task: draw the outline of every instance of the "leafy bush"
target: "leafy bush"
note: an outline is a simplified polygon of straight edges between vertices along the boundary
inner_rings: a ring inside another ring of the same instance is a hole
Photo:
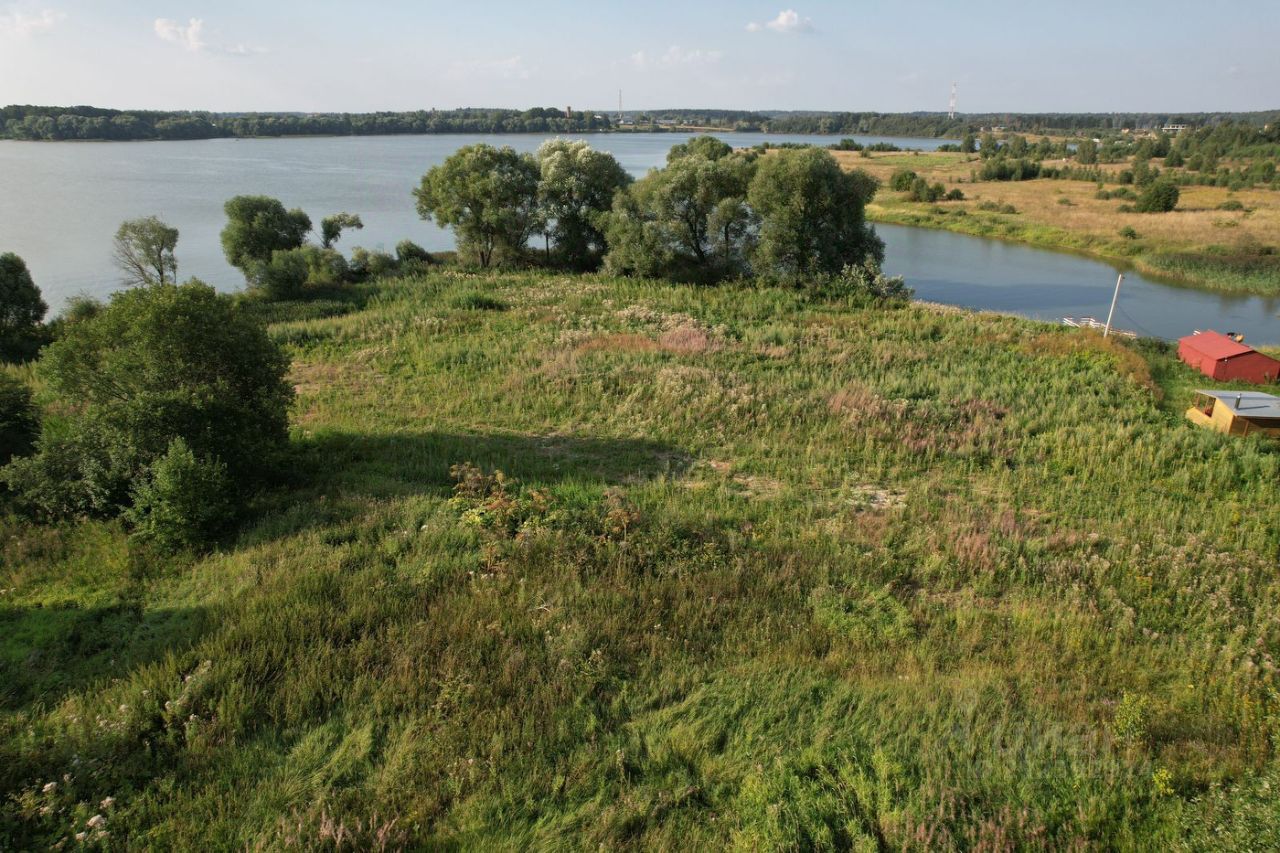
[[[890,189],[894,191],[904,192],[908,192],[912,190],[914,184],[918,177],[915,172],[907,169],[899,169],[894,172],[891,177],[889,183]]]
[[[950,201],[962,201],[966,198],[964,192],[958,188],[953,188],[945,194],[945,200]]]
[[[166,551],[192,550],[203,546],[230,524],[236,512],[232,484],[225,465],[219,461],[199,459],[180,435],[171,441],[166,452],[149,466],[148,472],[133,489],[132,504],[123,515],[133,528],[132,535],[139,540],[149,542]]]
[[[1228,211],[1243,211],[1246,207],[1237,199],[1229,199],[1217,205],[1217,210]]]
[[[910,190],[910,199],[919,202],[931,203],[936,202],[944,198],[946,194],[945,188],[941,183],[929,184],[923,177],[917,177],[912,183]]]
[[[293,299],[300,295],[310,273],[310,264],[308,254],[304,248],[274,251],[269,262],[260,263],[253,268],[251,275],[251,287],[256,291],[273,300],[282,300]]]
[[[1011,204],[998,202],[990,200],[984,200],[977,205],[978,209],[983,211],[1010,214],[1015,214],[1019,211]]]
[[[433,256],[424,248],[410,240],[406,239],[399,242],[396,247],[396,259],[401,264],[411,264],[428,265],[434,262]]]
[[[0,254],[0,360],[21,361],[34,357],[41,343],[40,323],[48,309],[23,260],[14,253]]]
[[[1120,236],[1129,240],[1136,240],[1139,236],[1135,229],[1129,226],[1124,226],[1119,232]]]
[[[1041,168],[1040,164],[1030,160],[1018,158],[1017,159],[1001,156],[986,161],[978,174],[979,179],[986,181],[1014,181],[1031,180],[1040,176]]]
[[[847,299],[855,301],[873,300],[894,301],[909,300],[913,292],[906,284],[903,276],[885,276],[878,262],[869,258],[862,263],[846,265],[838,274],[820,278],[813,288],[815,295],[824,299]]]
[[[317,285],[334,285],[343,283],[349,278],[350,270],[347,262],[340,252],[332,249],[320,248],[313,246],[306,246],[297,251],[301,252],[306,261],[307,272],[306,283]]]
[[[33,456],[13,460],[2,474],[28,508],[48,516],[75,514],[113,516],[131,503],[131,493],[156,459],[168,452],[172,440],[181,436],[200,459],[220,459],[234,482],[243,487],[259,479],[287,440],[287,411],[294,392],[285,378],[289,360],[264,330],[232,300],[201,283],[164,285],[115,293],[107,307],[95,317],[66,326],[63,337],[49,346],[36,368],[59,419],[44,424]]]
[[[7,374],[0,373],[0,465],[6,464],[14,457],[30,454],[39,424],[30,389],[23,383]]]
[[[361,247],[353,248],[350,270],[354,275],[362,277],[374,277],[394,271],[397,267],[397,259],[390,254],[380,250],[368,250]]]
[[[1179,200],[1180,192],[1177,186],[1167,179],[1160,179],[1151,184],[1138,200],[1134,210],[1143,213],[1153,213],[1168,212],[1175,209]]]

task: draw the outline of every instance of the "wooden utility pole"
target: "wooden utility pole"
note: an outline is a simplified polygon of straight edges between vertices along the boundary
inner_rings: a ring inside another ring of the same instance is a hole
[[[1110,332],[1113,318],[1117,303],[1121,285],[1124,277],[1122,272],[1118,277],[1104,332],[1104,338],[1108,337]]]

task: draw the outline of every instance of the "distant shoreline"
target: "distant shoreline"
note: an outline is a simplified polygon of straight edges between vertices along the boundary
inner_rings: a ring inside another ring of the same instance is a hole
[[[144,142],[205,142],[251,140],[349,140],[365,140],[371,138],[441,136],[623,136],[642,133],[662,134],[699,133],[734,133],[740,136],[777,137],[796,136],[817,136],[839,140],[843,138],[872,137],[882,140],[953,140],[951,136],[902,136],[890,133],[822,133],[815,131],[736,131],[732,128],[720,127],[665,127],[661,128],[626,128],[594,129],[590,131],[443,131],[432,133],[277,133],[254,136],[205,136],[179,140],[164,140],[160,137],[149,140],[109,140],[103,137],[92,140],[30,140],[0,135],[0,142],[32,142],[41,145],[57,145],[108,142],[123,145]]]
[[[668,126],[656,128],[619,128],[580,130],[514,131],[480,131],[468,130],[410,133],[356,134],[291,134],[223,135],[188,138],[154,138],[132,139],[91,138],[69,139],[34,139],[0,136],[0,142],[52,143],[149,143],[196,142],[230,140],[262,140],[421,137],[465,136],[546,136],[569,135],[694,134],[735,134],[765,137],[818,136],[836,140],[855,137],[873,137],[883,139],[920,139],[941,140],[961,138],[950,136],[917,136],[864,132],[776,131],[752,129],[748,130],[718,127],[685,126],[675,127]]]

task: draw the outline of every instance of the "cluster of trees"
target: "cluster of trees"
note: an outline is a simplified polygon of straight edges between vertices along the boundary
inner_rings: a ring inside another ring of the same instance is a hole
[[[364,228],[360,215],[344,212],[332,214],[321,219],[318,245],[306,240],[312,229],[312,219],[301,209],[287,210],[280,200],[265,196],[235,196],[224,204],[227,222],[220,236],[226,261],[243,272],[250,294],[276,300],[294,299],[303,295],[305,286],[333,286],[360,280],[397,269],[419,268],[435,262],[430,253],[410,240],[403,240],[397,246],[395,255],[355,247],[349,260],[335,248],[344,233]]]
[[[385,112],[362,114],[335,113],[313,114],[289,113],[258,113],[234,114],[199,112],[122,111],[88,107],[9,106],[0,109],[0,138],[35,140],[174,140],[237,137],[312,135],[377,135],[465,133],[561,133],[605,131],[614,127],[608,116],[591,112],[569,112],[553,108],[536,108],[524,111],[497,109],[463,109],[443,111]]]
[[[910,200],[920,202],[959,201],[965,198],[963,191],[958,188],[954,188],[949,191],[938,181],[931,185],[922,177],[910,169],[898,169],[892,175],[889,182],[890,188],[895,191],[907,193]]]
[[[1102,113],[970,113],[951,118],[945,113],[927,112],[905,113],[851,112],[773,112],[764,115],[762,126],[772,132],[871,134],[928,138],[944,137],[961,138],[985,128],[1001,128],[1013,133],[1062,135],[1099,134],[1124,130],[1157,129],[1170,125],[1184,125],[1209,130],[1231,125],[1261,133],[1272,133],[1280,120],[1280,110],[1248,113],[1203,113],[1181,114],[1129,113],[1108,114]]]
[[[483,267],[527,258],[529,240],[538,233],[545,237],[544,261],[577,271],[603,265],[613,272],[703,282],[749,275],[780,279],[794,279],[837,274],[847,266],[881,261],[884,247],[864,218],[864,207],[876,192],[876,182],[863,172],[844,172],[828,152],[814,148],[786,149],[764,157],[755,151],[737,152],[713,137],[700,137],[671,148],[666,165],[634,183],[611,155],[593,150],[585,143],[557,140],[546,143],[532,156],[481,144],[464,148],[426,174],[416,192],[419,215],[455,231],[459,253]]]
[[[196,280],[176,285],[171,250],[177,238],[149,219],[123,225],[117,237],[117,249],[128,243],[129,254],[119,262],[138,286],[115,293],[107,305],[84,300],[45,330],[51,339],[34,366],[42,397],[38,406],[30,389],[10,374],[0,374],[0,498],[40,520],[77,516],[122,519],[135,537],[167,551],[201,547],[233,522],[287,442],[287,412],[294,392],[285,378],[289,359],[238,301]],[[46,309],[21,259],[8,253],[0,257],[0,304],[8,332],[34,333]],[[32,356],[6,349],[5,358]]]

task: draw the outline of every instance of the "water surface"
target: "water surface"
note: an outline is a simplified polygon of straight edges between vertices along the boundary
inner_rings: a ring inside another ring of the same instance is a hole
[[[481,141],[533,152],[547,135],[461,135],[251,139],[117,143],[47,143],[0,141],[0,249],[23,256],[55,313],[75,293],[104,296],[120,286],[110,259],[112,235],[122,220],[153,214],[179,228],[179,275],[197,276],[225,291],[243,287],[242,275],[225,263],[219,242],[225,199],[238,194],[266,194],[305,210],[316,224],[326,214],[346,210],[362,216],[366,229],[345,234],[338,248],[348,251],[355,245],[391,251],[399,240],[409,238],[434,251],[452,248],[451,234],[417,218],[411,193],[424,172],[461,146]],[[1105,316],[1115,278],[1113,268],[1098,261],[974,237],[920,229],[879,226],[888,246],[888,270],[906,276],[920,298],[1053,320],[1069,315]],[[1250,340],[1280,342],[1280,300],[1213,294],[1166,285],[1131,274],[1122,293],[1116,323],[1141,333],[1170,338],[1200,327],[1244,332]],[[595,147],[611,152],[636,176],[664,162],[668,149],[688,136],[674,133],[581,134]],[[733,146],[751,146],[763,141],[832,144],[831,136],[716,133]],[[930,151],[947,140],[857,137],[862,143],[887,142]]]

